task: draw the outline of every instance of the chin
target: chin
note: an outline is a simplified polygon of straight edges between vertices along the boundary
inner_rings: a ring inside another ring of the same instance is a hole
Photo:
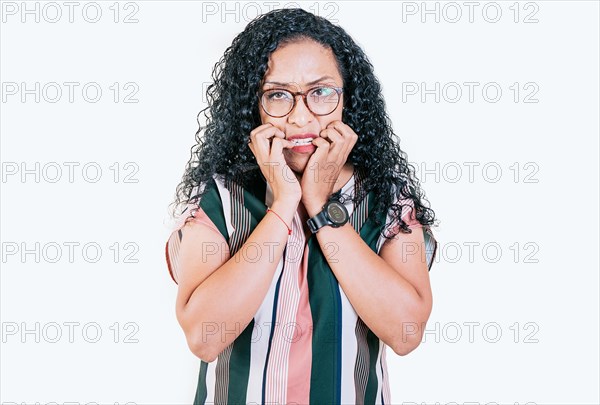
[[[307,156],[303,159],[299,159],[297,158],[293,160],[293,161],[288,158],[286,158],[286,162],[292,171],[298,174],[302,174],[304,171],[312,154]]]
[[[302,175],[306,167],[306,163],[301,165],[296,163],[291,165],[289,163],[288,165],[293,172],[297,174]]]

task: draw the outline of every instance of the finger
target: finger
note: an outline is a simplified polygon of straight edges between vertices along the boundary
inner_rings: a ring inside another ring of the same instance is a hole
[[[342,135],[345,141],[346,148],[344,148],[344,153],[348,155],[358,140],[358,136],[351,127],[339,120],[337,120],[330,123],[326,128],[332,128]]]
[[[271,147],[270,155],[273,157],[277,157],[281,155],[283,147],[283,140],[280,138],[274,138],[272,142]]]
[[[336,129],[332,128],[327,128],[323,130],[322,130],[320,134],[321,138],[329,139],[329,141],[333,143],[338,142],[344,142],[344,138],[341,133],[339,133]]]
[[[284,148],[288,149],[288,148],[290,149],[296,146],[294,143],[286,139],[281,139],[281,142]]]
[[[350,132],[353,132],[351,128],[340,120],[336,120],[331,122],[327,125],[327,128],[333,128],[340,132],[343,135]]]
[[[313,155],[315,159],[320,160],[318,159],[326,158],[329,152],[331,144],[326,140],[318,137],[318,138],[313,139],[312,143],[316,146],[317,146],[317,148]]]
[[[328,139],[331,143],[330,147],[328,160],[337,160],[338,156],[344,152],[347,148],[347,140],[336,130],[332,128],[327,128],[320,132],[321,137]]]
[[[251,142],[257,146],[261,151],[261,155],[265,156],[269,155],[271,146],[272,138],[284,138],[285,136],[282,131],[275,127],[271,125],[269,125],[251,135]]]
[[[346,124],[341,121],[337,120],[339,121],[334,121],[330,123],[327,127],[329,128],[333,128],[346,138],[358,138],[358,136],[352,128]]]
[[[255,140],[260,138],[269,140],[271,138],[276,137],[284,139],[285,138],[285,134],[278,128],[269,124],[269,126],[267,126],[258,131],[254,132],[254,134],[251,133],[251,139]]]
[[[273,124],[269,123],[265,123],[253,129],[250,133],[251,137],[252,136],[258,132],[259,132],[271,126],[273,126]]]
[[[265,124],[263,124],[253,129],[250,133],[248,139],[248,143],[251,143],[252,141],[252,140],[256,134],[258,132],[272,125],[273,124],[267,123]]]
[[[312,143],[318,147],[311,157],[311,165],[306,167],[314,174],[309,175],[315,178],[321,178],[321,181],[327,182],[332,181],[327,179],[335,178],[335,175],[337,164],[330,160],[330,152],[333,146],[325,138],[315,138]]]
[[[271,159],[278,159],[282,156],[282,152],[284,148],[292,148],[295,146],[291,141],[277,137],[274,137],[271,146],[270,155]]]
[[[272,130],[277,128],[274,125],[270,123],[266,123],[259,126],[253,129],[250,133],[250,139],[252,139],[256,138],[256,136],[264,131]]]

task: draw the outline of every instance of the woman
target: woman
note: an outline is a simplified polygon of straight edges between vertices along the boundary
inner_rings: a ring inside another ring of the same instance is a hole
[[[167,264],[178,289],[176,312],[191,351],[202,360],[195,403],[285,403],[308,404],[391,403],[385,355],[387,346],[403,356],[418,346],[433,304],[428,271],[433,261],[437,244],[429,229],[435,220],[391,128],[378,82],[368,58],[344,30],[301,9],[274,10],[252,21],[235,39],[213,71],[214,84],[208,88],[209,106],[205,115],[207,124],[197,132],[197,143],[176,196],[181,222],[167,243]]]

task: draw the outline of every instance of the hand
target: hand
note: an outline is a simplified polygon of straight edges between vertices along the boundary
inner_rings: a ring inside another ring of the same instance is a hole
[[[320,137],[315,138],[312,143],[318,147],[309,160],[303,174],[301,181],[302,197],[302,201],[310,216],[316,215],[322,208],[332,193],[340,173],[350,153],[357,141],[358,135],[347,125],[340,121],[333,121],[324,129],[320,132]]]
[[[280,130],[268,122],[256,128],[250,134],[250,140],[248,145],[255,157],[262,173],[272,188],[273,192],[274,201],[295,201],[296,203],[300,201],[302,194],[299,182],[293,172],[286,163],[283,153],[283,148],[293,148],[293,143],[285,139],[285,134]]]

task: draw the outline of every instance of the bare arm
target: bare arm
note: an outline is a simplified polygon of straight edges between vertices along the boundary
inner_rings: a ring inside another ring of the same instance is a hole
[[[188,345],[193,353],[204,361],[211,362],[229,345],[233,342],[251,321],[267,293],[288,238],[288,231],[281,221],[274,213],[267,213],[237,253],[230,259],[227,245],[222,236],[205,225],[189,222],[182,228],[183,236],[179,252],[179,265],[180,269],[176,307],[177,318],[186,336]],[[298,202],[291,201],[275,201],[271,208],[285,220],[287,224],[291,224]],[[250,255],[251,251],[252,261],[245,259],[244,255]],[[255,260],[257,248],[260,253]],[[244,250],[251,245],[249,251]]]
[[[336,278],[359,316],[373,332],[399,355],[407,354],[418,346],[432,307],[432,297],[422,229],[417,228],[410,234],[399,233],[394,240],[386,240],[378,255],[365,243],[349,222],[340,228],[324,227],[315,234],[323,252],[333,244],[338,246],[334,256],[328,255],[327,260]],[[313,142],[318,147],[309,161],[302,179],[302,201],[310,218],[322,210],[333,190],[331,178],[337,179],[358,136],[349,126],[340,121],[332,121]],[[334,168],[333,177],[331,170],[317,170],[321,168]]]
[[[291,224],[301,198],[301,189],[297,179],[284,176],[287,166],[282,149],[294,147],[293,143],[285,139],[285,134],[279,129],[270,124],[264,124],[251,131],[249,147],[255,156],[264,177],[271,186],[274,201],[271,207],[276,214],[268,212],[235,255],[229,259],[228,247],[221,234],[201,224],[186,226],[182,230],[183,236],[179,251],[180,280],[176,308],[177,318],[186,336],[189,346],[193,353],[203,360],[211,362],[242,333],[256,313],[266,295],[288,239],[288,228],[280,221]],[[257,259],[245,260],[246,248],[261,249]],[[211,248],[214,254],[207,255],[204,248]]]
[[[327,257],[330,266],[338,281],[358,315],[373,332],[399,355],[407,354],[419,345],[432,308],[432,295],[426,259],[424,239],[422,229],[416,227],[411,234],[399,233],[394,239],[385,241],[378,256],[358,235],[349,222],[340,228],[322,227],[316,235],[323,252],[332,243],[336,244],[336,253]],[[309,215],[315,216],[319,209],[315,207],[309,208]]]

